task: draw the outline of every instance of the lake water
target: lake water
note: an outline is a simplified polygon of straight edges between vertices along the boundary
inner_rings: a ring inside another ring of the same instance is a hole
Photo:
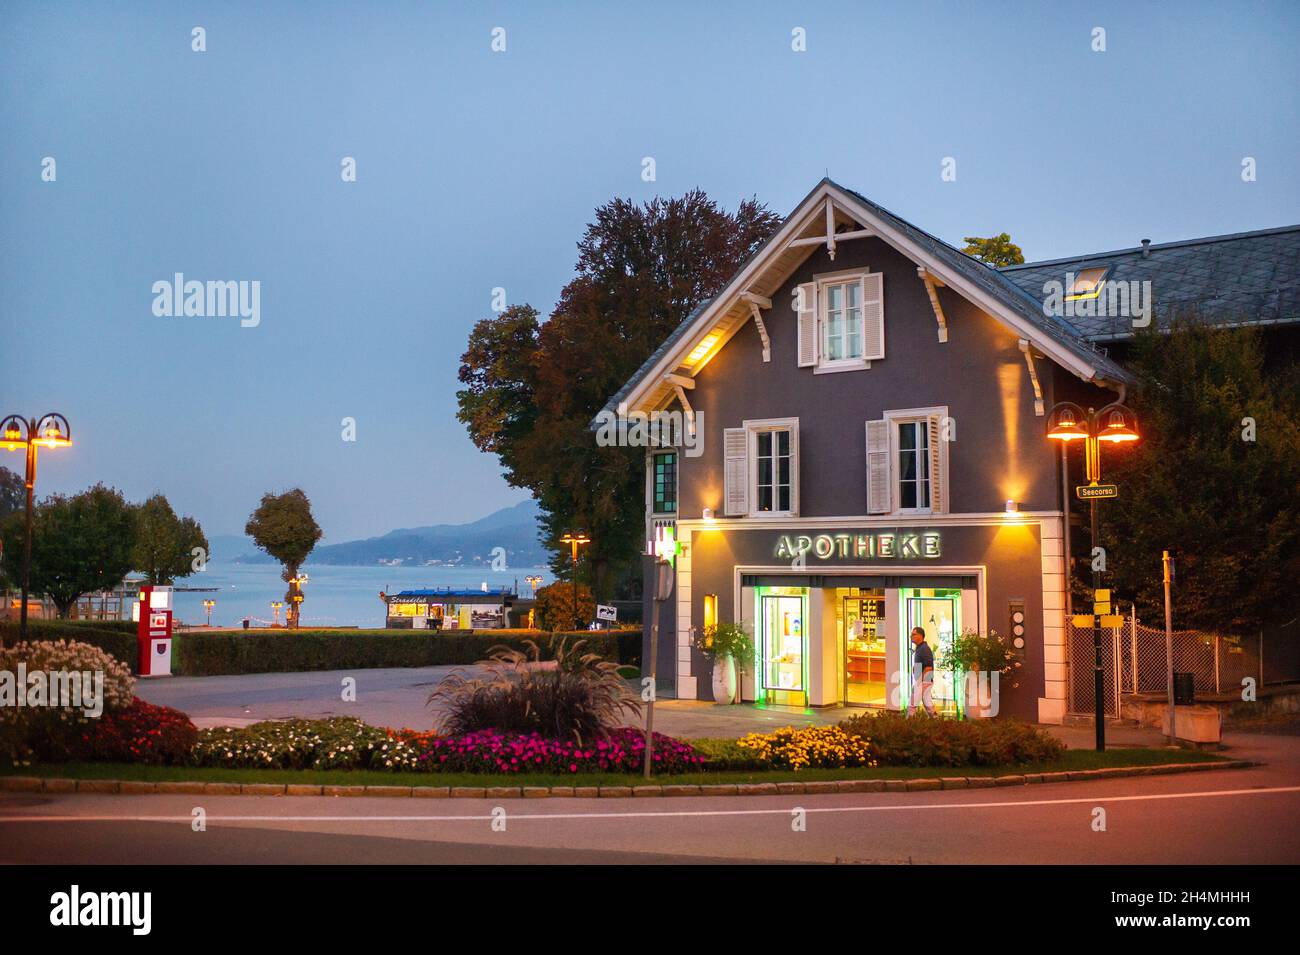
[[[309,564],[303,568],[309,579],[304,588],[301,627],[350,626],[381,628],[385,622],[385,605],[379,598],[380,591],[395,593],[403,590],[436,588],[479,589],[485,581],[490,588],[518,586],[519,594],[530,597],[532,591],[524,578],[529,575],[542,576],[544,585],[553,581],[553,574],[547,568],[512,568],[496,573],[485,567],[456,568],[442,567],[358,567]],[[216,588],[216,592],[182,592],[174,594],[176,620],[187,625],[201,625],[206,621],[203,599],[214,599],[213,626],[239,626],[246,615],[254,626],[270,625],[273,615],[270,601],[283,599],[288,586],[280,579],[280,565],[213,560],[209,561],[205,571],[177,581],[176,587]],[[282,607],[279,620],[285,621]]]

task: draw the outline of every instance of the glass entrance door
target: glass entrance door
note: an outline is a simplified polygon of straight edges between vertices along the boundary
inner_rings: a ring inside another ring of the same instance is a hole
[[[912,644],[909,636],[915,627],[921,627],[925,633],[925,638],[934,654],[937,667],[950,649],[958,624],[959,590],[910,590],[905,598],[904,659],[907,663],[904,691],[910,700],[912,677]],[[957,707],[953,684],[945,679],[936,679],[933,685],[932,698],[936,711],[955,714]]]
[[[761,680],[766,700],[773,704],[807,706],[805,602],[803,595],[764,594],[760,597],[762,642],[761,647]]]
[[[858,590],[842,590],[841,619],[844,655],[843,701],[846,705],[865,706],[882,706],[886,704],[887,692],[884,591]]]

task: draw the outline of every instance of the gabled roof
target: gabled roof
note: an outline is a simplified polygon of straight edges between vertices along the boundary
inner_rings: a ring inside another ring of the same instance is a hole
[[[1041,302],[1046,282],[1064,282],[1066,274],[1097,267],[1108,268],[1105,281],[1150,281],[1156,322],[1166,326],[1176,314],[1195,311],[1203,320],[1216,324],[1268,324],[1300,321],[1300,225],[1151,245],[1126,249],[1005,267],[999,271],[1032,298]],[[1112,316],[1074,316],[1071,321],[1088,338],[1095,341],[1124,338],[1132,335],[1131,319]]]
[[[1086,340],[1080,330],[1063,319],[1045,316],[1040,302],[997,269],[976,260],[853,191],[825,178],[804,198],[766,243],[745,263],[714,298],[701,304],[678,326],[607,403],[602,415],[642,406],[659,407],[671,391],[665,376],[693,376],[708,362],[716,348],[692,361],[692,354],[711,336],[723,345],[749,318],[749,306],[743,295],[770,296],[816,247],[790,245],[810,229],[821,229],[822,211],[829,199],[837,225],[856,223],[922,266],[948,286],[1000,320],[1038,350],[1084,380],[1124,383],[1133,381],[1129,373]]]

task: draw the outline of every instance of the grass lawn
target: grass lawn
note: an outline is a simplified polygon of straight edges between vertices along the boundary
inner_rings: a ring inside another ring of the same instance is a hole
[[[532,786],[613,786],[642,784],[646,781],[638,774],[581,773],[569,774],[522,774],[512,775],[354,770],[306,770],[195,768],[114,763],[58,763],[23,767],[0,767],[0,775],[152,781],[187,781],[330,785],[388,785],[437,787]],[[991,776],[1148,765],[1225,761],[1225,757],[1199,751],[1151,749],[1109,749],[1101,753],[1091,750],[1068,750],[1060,761],[990,767],[887,767],[840,769],[699,772],[653,778],[654,784],[706,784],[773,782],[801,782],[850,779],[908,779],[950,776]]]

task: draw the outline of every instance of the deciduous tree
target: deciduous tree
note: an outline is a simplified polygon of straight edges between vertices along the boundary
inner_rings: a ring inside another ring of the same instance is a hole
[[[73,496],[53,495],[41,501],[34,511],[30,577],[32,594],[46,594],[54,603],[61,617],[67,617],[78,598],[85,594],[116,588],[132,568],[131,553],[135,539],[135,510],[117,490],[99,484]],[[24,532],[24,516],[20,512],[9,515],[3,526],[3,561],[6,574],[13,581],[21,581]]]
[[[302,565],[322,535],[322,531],[312,515],[310,501],[302,490],[296,488],[280,494],[266,493],[246,524],[245,531],[258,547],[283,564],[282,579],[287,583],[298,577]],[[295,628],[300,616],[301,605],[293,601],[295,590],[292,583],[284,598],[289,611],[287,618]]]
[[[208,541],[197,521],[191,517],[178,518],[165,496],[156,493],[137,508],[136,537],[132,553],[132,563],[135,570],[144,574],[148,583],[158,585],[170,585],[175,579],[187,577],[196,570],[195,548],[201,549],[202,560],[207,559],[209,547]]]
[[[1103,456],[1103,480],[1120,484],[1120,498],[1100,505],[1101,534],[1114,587],[1119,595],[1132,595],[1143,618],[1163,622],[1162,549],[1175,551],[1174,626],[1245,635],[1295,617],[1294,588],[1300,569],[1300,401],[1294,366],[1268,370],[1258,330],[1211,328],[1180,319],[1168,333],[1148,332],[1136,338],[1130,364],[1142,380],[1128,400],[1138,415],[1142,439],[1135,446]]]
[[[996,236],[987,238],[977,237],[963,237],[966,245],[961,251],[995,267],[1025,263],[1025,258],[1020,247],[1011,242],[1010,234],[1004,232]]]
[[[754,199],[744,201],[730,214],[697,189],[681,197],[639,204],[618,198],[600,207],[578,246],[577,274],[564,289],[549,319],[542,324],[535,309],[523,304],[475,324],[460,370],[459,414],[477,447],[498,455],[510,484],[530,489],[542,508],[543,538],[555,555],[551,567],[567,574],[568,549],[557,541],[565,532],[581,530],[593,537],[584,554],[595,593],[608,597],[620,581],[637,578],[644,526],[643,448],[598,447],[589,425],[594,416],[676,326],[719,289],[776,229],[779,219]]]

